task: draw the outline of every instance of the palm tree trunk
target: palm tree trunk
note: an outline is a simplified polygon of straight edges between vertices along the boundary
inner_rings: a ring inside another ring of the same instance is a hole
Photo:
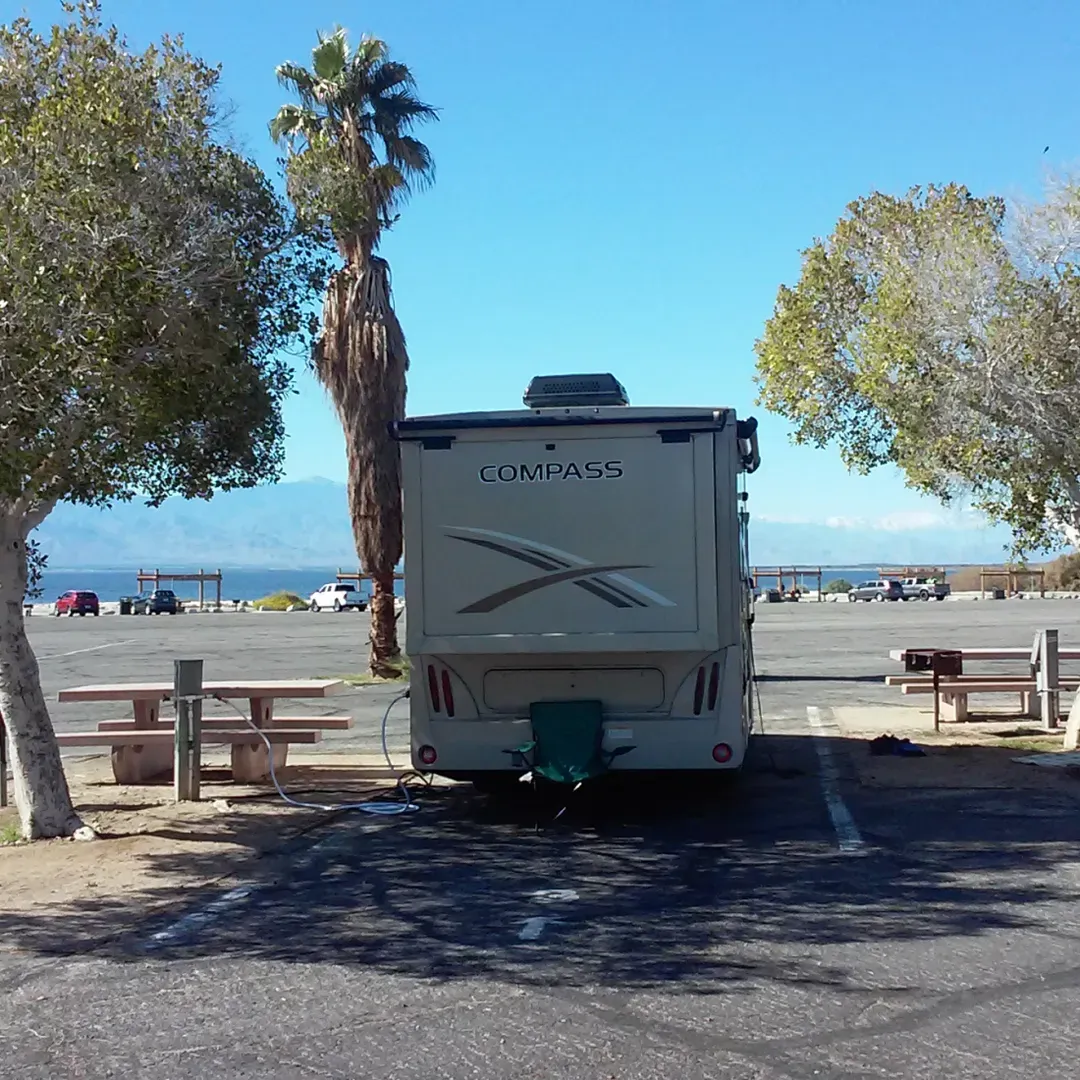
[[[369,664],[372,676],[384,678],[395,678],[400,675],[401,667],[400,652],[397,636],[397,624],[395,615],[394,577],[392,569],[389,573],[372,574],[372,596],[370,604],[370,653]]]
[[[388,264],[378,257],[363,257],[346,265],[331,278],[324,303],[323,334],[313,355],[316,372],[332,398],[345,434],[348,464],[349,510],[361,568],[372,577],[371,626],[369,664],[373,675],[387,678],[397,673],[394,663],[400,655],[394,611],[393,574],[402,554],[402,513],[399,447],[390,434],[390,424],[404,415],[408,358],[403,334],[391,304]]]

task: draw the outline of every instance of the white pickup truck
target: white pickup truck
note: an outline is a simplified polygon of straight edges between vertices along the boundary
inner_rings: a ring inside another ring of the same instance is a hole
[[[901,579],[904,601],[917,599],[925,601],[932,599],[942,601],[950,594],[951,588],[950,584],[937,582],[925,577],[909,577]]]
[[[361,594],[348,583],[339,582],[326,584],[309,596],[309,610],[316,613],[326,610],[332,610],[336,612],[352,609],[363,611],[367,609],[367,602]]]

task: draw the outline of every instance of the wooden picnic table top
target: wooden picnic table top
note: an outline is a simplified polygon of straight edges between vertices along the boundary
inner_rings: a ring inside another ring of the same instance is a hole
[[[298,679],[290,680],[209,681],[203,683],[203,692],[229,699],[323,698],[343,691],[347,685],[341,680]],[[160,682],[141,683],[93,684],[59,690],[57,697],[58,702],[127,701],[154,701],[171,697],[174,687],[172,683]]]
[[[960,649],[964,660],[978,661],[1003,660],[1029,660],[1032,652],[1031,646],[1021,647],[986,648],[980,647]],[[1080,649],[1059,648],[1058,653],[1059,660],[1080,660]],[[890,658],[895,661],[904,662],[907,650],[903,649],[890,650]]]

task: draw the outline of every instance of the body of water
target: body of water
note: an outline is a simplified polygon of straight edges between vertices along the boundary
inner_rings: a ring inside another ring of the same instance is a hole
[[[277,591],[286,590],[306,598],[322,585],[335,580],[336,567],[324,568],[295,568],[269,569],[251,568],[223,569],[222,600],[255,600]],[[41,602],[50,602],[66,591],[76,589],[94,591],[102,601],[116,601],[122,596],[134,595],[138,590],[135,571],[129,570],[91,569],[50,569],[43,574]],[[876,567],[822,567],[823,586],[836,579],[844,579],[853,585],[876,576]],[[180,599],[195,600],[198,595],[197,582],[163,582],[161,587],[171,587]],[[803,575],[799,583],[808,588],[816,586],[816,581]],[[214,584],[207,583],[205,595],[208,600],[214,599]],[[776,581],[762,579],[763,587],[775,587]],[[403,583],[398,581],[395,588],[399,596],[403,593]],[[789,575],[784,584],[789,587],[791,580]],[[366,595],[370,588],[365,584],[363,591]]]
[[[293,592],[305,598],[324,584],[335,581],[336,567],[324,568],[299,568],[265,569],[254,568],[222,569],[222,600],[255,600],[281,590]],[[139,591],[135,570],[85,569],[49,569],[42,576],[42,594],[38,602],[51,602],[67,590],[86,590],[95,592],[102,601],[116,601],[122,596],[132,596]],[[161,588],[171,588],[181,600],[195,600],[198,596],[198,582],[161,582]],[[210,602],[215,598],[216,583],[208,582],[205,586],[205,599]],[[395,590],[401,596],[403,582],[397,581]],[[371,591],[366,583],[361,591],[366,595]],[[143,589],[152,589],[153,584],[144,584]]]

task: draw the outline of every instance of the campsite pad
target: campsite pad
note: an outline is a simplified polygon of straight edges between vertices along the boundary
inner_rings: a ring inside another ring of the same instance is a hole
[[[116,786],[107,756],[64,761],[74,802],[85,822],[99,832],[101,839],[83,842],[63,839],[0,846],[0,910],[5,916],[26,912],[76,913],[89,905],[117,907],[127,905],[143,913],[184,902],[185,893],[213,883],[227,885],[250,875],[255,864],[327,820],[325,812],[288,807],[265,785],[239,785],[227,779],[227,770],[216,780],[212,765],[203,765],[202,802],[173,804],[171,784]],[[287,790],[317,789],[301,797],[317,802],[354,801],[391,786],[381,756],[315,754],[296,757],[296,765],[282,770],[281,781]],[[0,827],[17,823],[14,806],[0,810]],[[7,933],[0,933],[0,947],[19,943]]]
[[[992,789],[1045,791],[1050,788],[1071,792],[1080,798],[1080,782],[1061,770],[1037,769],[1017,762],[1015,748],[969,745],[924,745],[926,757],[871,757],[865,742],[849,743],[849,751],[860,783],[865,787],[896,789],[937,788],[960,790]]]
[[[913,706],[846,706],[830,709],[833,718],[840,730],[860,784],[867,787],[889,789],[1011,790],[1056,790],[1080,797],[1080,781],[1061,769],[1050,770],[1019,763],[1016,758],[1060,749],[1064,732],[1047,735],[1036,721],[1009,719],[943,725],[938,733],[933,732],[932,711]],[[871,756],[869,740],[884,733],[909,738],[927,752],[925,757]]]

